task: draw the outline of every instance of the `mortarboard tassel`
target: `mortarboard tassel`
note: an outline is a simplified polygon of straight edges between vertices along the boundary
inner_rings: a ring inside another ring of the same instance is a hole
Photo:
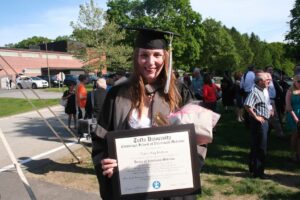
[[[172,56],[172,44],[173,36],[175,35],[171,34],[170,36],[169,49],[169,63],[167,75],[167,78],[164,90],[165,95],[166,94],[168,94],[170,85],[170,83],[172,75],[172,59],[173,61]]]

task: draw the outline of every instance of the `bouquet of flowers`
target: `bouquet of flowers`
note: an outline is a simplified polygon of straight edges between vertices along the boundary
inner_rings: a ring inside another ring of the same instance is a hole
[[[199,145],[207,144],[212,142],[213,138],[213,129],[216,125],[220,117],[220,115],[212,111],[198,105],[191,103],[184,106],[179,110],[176,112],[171,114],[165,118],[163,116],[159,115],[156,116],[156,123],[159,125],[171,125],[175,124],[177,125],[184,124],[193,123],[195,127],[196,139],[196,143]]]

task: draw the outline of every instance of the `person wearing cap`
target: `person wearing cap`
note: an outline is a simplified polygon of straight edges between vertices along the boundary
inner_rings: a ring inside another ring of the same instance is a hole
[[[111,88],[107,94],[104,104],[102,114],[98,119],[98,124],[110,134],[110,131],[132,129],[146,128],[155,126],[155,118],[156,114],[160,113],[166,116],[171,112],[179,108],[193,99],[192,94],[186,86],[182,84],[181,87],[177,87],[176,80],[172,72],[172,64],[171,51],[167,51],[167,41],[164,35],[173,36],[173,33],[159,31],[148,29],[139,29],[137,38],[135,44],[135,48],[133,57],[134,68],[131,77],[125,82]],[[95,169],[100,187],[100,192],[102,200],[111,200],[113,197],[112,187],[110,178],[113,176],[113,170],[117,165],[117,160],[108,158],[106,142],[104,137],[96,133],[96,137],[93,140],[93,145],[92,156]],[[194,197],[188,197],[185,199],[197,199]]]

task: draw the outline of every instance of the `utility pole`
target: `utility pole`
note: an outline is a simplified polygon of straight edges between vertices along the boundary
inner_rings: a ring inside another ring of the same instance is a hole
[[[47,42],[45,43],[46,55],[46,60],[48,72],[48,80],[49,82],[48,81],[49,88],[51,88],[51,84],[50,71],[48,60],[48,53]]]

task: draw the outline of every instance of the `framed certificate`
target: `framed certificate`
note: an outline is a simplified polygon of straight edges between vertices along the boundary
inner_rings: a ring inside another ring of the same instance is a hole
[[[163,197],[178,196],[201,193],[201,189],[200,182],[198,157],[196,148],[194,124],[186,124],[184,125],[179,125],[141,129],[129,130],[110,132],[107,135],[109,157],[117,160],[118,166],[115,170],[112,179],[114,194],[114,199],[126,200],[143,199],[159,198]]]

